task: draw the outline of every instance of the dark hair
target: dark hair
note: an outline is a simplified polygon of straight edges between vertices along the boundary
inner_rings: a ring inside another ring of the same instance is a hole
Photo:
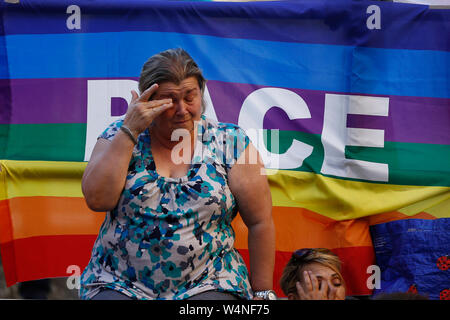
[[[192,77],[196,77],[203,98],[204,88],[205,90],[206,80],[203,76],[201,71],[197,64],[189,54],[184,49],[178,48],[166,50],[152,56],[146,61],[142,68],[139,81],[139,89],[141,94],[143,92],[155,83],[171,82],[177,84],[187,78]],[[202,97],[202,106],[204,111],[205,104]]]
[[[341,262],[338,256],[328,249],[320,248],[304,248],[306,249],[301,249],[294,252],[284,269],[280,281],[281,290],[287,295],[296,291],[295,283],[301,279],[301,273],[303,268],[307,265],[313,263],[318,263],[330,268],[336,272],[344,284],[344,280],[341,274]]]

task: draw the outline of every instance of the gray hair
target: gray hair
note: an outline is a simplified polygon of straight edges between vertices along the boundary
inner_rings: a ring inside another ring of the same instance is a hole
[[[139,81],[139,89],[141,94],[152,85],[155,83],[171,82],[178,85],[184,80],[190,77],[196,77],[202,96],[202,113],[205,109],[205,102],[203,98],[203,94],[205,89],[206,80],[203,76],[201,71],[197,64],[189,54],[183,49],[177,48],[175,49],[169,49],[154,55],[147,60],[143,66],[142,69]]]

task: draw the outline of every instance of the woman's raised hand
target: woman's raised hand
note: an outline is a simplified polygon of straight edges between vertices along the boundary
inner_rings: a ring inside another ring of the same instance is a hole
[[[158,84],[154,84],[146,90],[139,96],[135,90],[131,90],[132,99],[129,105],[123,124],[130,129],[135,138],[147,128],[149,127],[153,120],[166,110],[173,107],[172,99],[150,100],[149,99],[156,91],[158,88]]]
[[[297,294],[301,300],[336,300],[336,289],[329,281],[323,280],[319,281],[319,280],[312,272],[308,271],[303,271],[305,287],[304,288],[300,282],[296,283]]]

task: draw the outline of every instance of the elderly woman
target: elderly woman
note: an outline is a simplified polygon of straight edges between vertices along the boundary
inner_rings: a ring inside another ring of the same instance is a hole
[[[341,274],[341,262],[338,256],[327,249],[317,248],[315,249],[301,249],[294,252],[284,269],[280,281],[280,285],[283,291],[289,300],[345,300],[346,296],[346,290],[344,280]]]
[[[92,210],[107,213],[92,251],[91,259],[81,277],[80,298],[87,299],[236,299],[267,298],[272,288],[274,261],[274,229],[271,213],[271,196],[266,176],[262,174],[263,166],[259,156],[257,163],[249,163],[250,154],[257,152],[242,129],[235,125],[215,122],[204,117],[203,93],[206,81],[194,60],[183,49],[171,49],[152,56],[144,65],[139,80],[140,95],[132,90],[132,100],[125,116],[112,124],[100,135],[83,176],[82,188],[87,204]],[[251,275],[238,251],[234,247],[235,234],[230,224],[238,211],[248,229],[248,241]]]

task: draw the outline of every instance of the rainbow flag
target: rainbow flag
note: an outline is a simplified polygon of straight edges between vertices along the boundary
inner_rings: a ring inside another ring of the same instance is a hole
[[[91,212],[83,200],[80,181],[97,136],[107,125],[125,112],[143,63],[153,54],[172,47],[184,47],[198,63],[207,79],[207,115],[220,121],[235,123],[245,129],[264,157],[273,199],[273,216],[276,227],[276,246],[275,289],[282,296],[277,282],[292,251],[305,247],[328,247],[343,259],[343,273],[350,295],[370,295],[373,288],[367,285],[368,269],[377,259],[370,230],[371,226],[411,219],[432,220],[438,224],[450,217],[450,80],[449,10],[431,10],[426,6],[378,2],[322,1],[245,2],[241,3],[149,1],[138,0],[108,1],[21,0],[19,4],[1,3],[0,44],[0,249],[7,284],[42,278],[69,276],[72,265],[84,269],[105,214]],[[239,217],[233,223],[237,235],[236,246],[248,262],[248,252],[245,227]],[[432,252],[434,243],[423,243]]]

